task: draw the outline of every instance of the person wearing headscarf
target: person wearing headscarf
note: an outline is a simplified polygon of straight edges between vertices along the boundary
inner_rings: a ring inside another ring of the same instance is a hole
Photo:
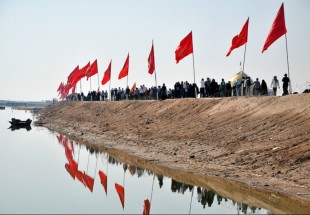
[[[273,95],[276,96],[277,90],[278,87],[280,90],[279,80],[278,82],[277,76],[274,76],[271,83],[271,87],[273,90]]]

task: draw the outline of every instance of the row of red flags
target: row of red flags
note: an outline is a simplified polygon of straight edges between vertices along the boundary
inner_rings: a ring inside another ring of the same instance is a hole
[[[68,77],[67,84],[63,84],[62,81],[57,90],[61,96],[61,99],[64,99],[68,94],[70,89],[72,88],[72,93],[76,92],[75,91],[75,85],[81,78],[85,77],[89,78],[94,75],[98,73],[97,59],[91,65],[90,62],[81,69],[80,70],[78,65],[70,74]],[[287,32],[285,24],[284,7],[283,2],[278,12],[269,32],[266,40],[262,50],[262,54],[273,43],[279,38]],[[177,63],[185,57],[193,53],[193,47],[192,32],[191,32],[183,39],[182,39],[175,51],[175,59]],[[227,58],[233,50],[247,43],[248,33],[249,17],[241,30],[241,32],[232,39],[232,44],[229,50],[226,55]],[[148,73],[153,74],[155,70],[155,63],[154,48],[153,43],[151,49],[148,59]],[[128,76],[129,68],[129,52],[128,54],[125,63],[122,69],[119,74],[118,79],[121,79]],[[104,73],[103,78],[101,82],[102,85],[106,84],[111,78],[111,69],[112,59],[107,69]]]

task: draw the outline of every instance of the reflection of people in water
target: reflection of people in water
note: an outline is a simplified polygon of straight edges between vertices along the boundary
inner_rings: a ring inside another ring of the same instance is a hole
[[[202,196],[201,205],[202,203],[204,209],[206,205],[206,203],[208,203],[208,207],[211,207],[213,203],[215,194],[213,191],[209,190],[209,191],[205,189],[203,189]]]
[[[189,188],[189,191],[192,191],[193,187],[192,185],[188,185],[183,183],[178,182],[172,179],[171,182],[171,188],[172,192],[174,192],[178,191],[178,193],[180,193],[184,194],[187,189]]]
[[[202,198],[202,192],[200,187],[197,187],[197,196],[198,202],[201,202]]]
[[[161,175],[156,174],[157,178],[158,179],[160,188],[163,186],[163,176]]]
[[[217,196],[218,205],[220,205],[220,204],[222,200],[222,195],[221,197],[218,193]]]

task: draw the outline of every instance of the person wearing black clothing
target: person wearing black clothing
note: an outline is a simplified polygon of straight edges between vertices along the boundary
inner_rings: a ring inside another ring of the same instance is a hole
[[[261,83],[261,95],[268,95],[267,85],[265,81],[264,82],[264,78]]]
[[[161,92],[161,99],[163,100],[167,99],[167,89],[164,83],[163,85],[160,92]]]
[[[205,80],[205,85],[206,97],[210,97],[211,93],[211,89],[210,84],[211,86],[211,81],[209,77],[208,77],[206,81]]]
[[[210,96],[213,97],[214,97],[217,89],[217,82],[216,84],[215,79],[212,79],[210,86]]]
[[[282,80],[283,84],[283,96],[286,95],[288,95],[288,84],[290,81],[288,77],[287,78],[287,74],[284,74],[284,76]]]
[[[130,90],[128,85],[125,91],[126,93],[126,99],[128,99],[130,94]]]
[[[232,89],[231,84],[231,83],[229,80],[226,84],[226,91],[225,96],[227,97],[231,96]]]

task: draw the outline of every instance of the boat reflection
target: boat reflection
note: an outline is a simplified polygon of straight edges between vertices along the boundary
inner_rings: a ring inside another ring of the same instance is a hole
[[[32,129],[31,125],[25,125],[27,126],[23,125],[12,125],[7,129],[11,129],[11,131],[13,131],[21,129],[27,129],[25,130],[30,131]]]
[[[68,173],[73,180],[77,179],[85,187],[87,187],[90,192],[93,192],[96,175],[98,174],[100,181],[107,198],[108,196],[108,165],[123,165],[123,178],[114,182],[115,191],[119,197],[121,208],[125,209],[125,175],[130,176],[136,176],[139,178],[143,176],[153,176],[152,184],[150,184],[151,189],[151,193],[145,193],[146,198],[140,203],[142,207],[142,214],[151,215],[153,190],[155,178],[157,179],[160,188],[161,190],[164,184],[164,178],[167,177],[160,174],[156,174],[152,171],[134,166],[130,164],[122,163],[108,154],[86,146],[88,157],[87,168],[84,170],[79,168],[81,144],[68,139],[67,137],[61,134],[56,135],[59,144],[63,147],[66,159],[65,168]],[[191,208],[194,192],[197,198],[195,198],[202,208],[211,207],[215,206],[215,201],[220,206],[222,203],[231,205],[237,212],[246,214],[251,213],[260,213],[261,208],[234,201],[227,198],[223,197],[212,190],[203,187],[190,185],[185,183],[183,183],[171,178],[171,183],[170,188],[172,193],[183,195],[187,191],[191,192],[191,197],[189,207],[189,213],[191,213]],[[89,162],[90,156],[95,157],[96,161],[94,172],[88,172]],[[97,170],[98,156],[105,158],[106,164],[105,168]],[[73,158],[77,156],[76,160]]]

